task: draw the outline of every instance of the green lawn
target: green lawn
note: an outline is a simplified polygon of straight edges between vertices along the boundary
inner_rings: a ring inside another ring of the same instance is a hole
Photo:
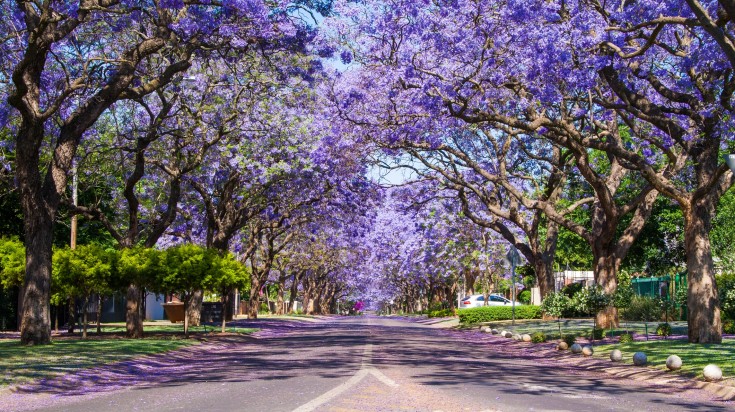
[[[511,321],[501,321],[488,323],[489,326],[500,329],[507,329],[522,334],[526,333],[531,334],[538,331],[544,332],[549,340],[559,339],[559,325],[557,321],[553,320],[549,321],[543,320],[519,320],[515,322],[515,327],[511,327]],[[560,322],[561,326],[562,334],[573,334],[577,336],[589,336],[593,326],[593,319],[565,319]],[[613,336],[619,336],[622,332],[629,331],[641,335],[646,334],[646,324],[643,322],[621,322],[620,327],[612,330]],[[687,324],[684,320],[683,322],[669,322],[672,327],[672,333],[675,335],[686,335],[687,331]],[[648,322],[648,331],[649,335],[654,336],[658,322]],[[479,325],[472,325],[471,328],[477,328]]]
[[[9,385],[15,385],[25,383],[35,379],[48,378],[107,363],[115,362],[145,355],[169,351],[197,343],[197,340],[169,339],[148,339],[130,340],[126,339],[80,340],[58,340],[49,345],[29,346],[23,346],[16,339],[11,340],[0,340],[0,389]]]
[[[610,352],[614,349],[619,349],[623,354],[623,362],[632,364],[632,355],[639,351],[646,353],[649,365],[657,369],[667,370],[665,364],[667,357],[671,355],[678,355],[682,360],[682,366],[681,373],[701,377],[703,368],[710,363],[715,364],[722,369],[724,378],[732,382],[732,378],[735,378],[735,339],[725,339],[722,344],[691,344],[684,340],[667,340],[645,341],[637,341],[626,344],[595,345],[595,356],[608,357]]]

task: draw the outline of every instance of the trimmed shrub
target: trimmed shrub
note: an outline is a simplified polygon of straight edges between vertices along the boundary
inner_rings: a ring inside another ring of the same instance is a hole
[[[438,310],[428,311],[428,318],[432,318],[449,317],[453,316],[452,309],[442,309]]]
[[[661,307],[655,299],[644,296],[635,296],[631,301],[630,305],[624,310],[623,315],[624,319],[630,321],[659,321],[662,317]]]
[[[604,338],[606,334],[606,330],[602,328],[595,328],[592,333],[592,339],[595,340],[599,340]]]
[[[661,323],[657,326],[656,333],[659,336],[670,336],[672,333],[672,329],[669,323]]]
[[[545,333],[539,331],[534,333],[531,336],[531,341],[534,343],[543,343],[547,341],[547,337],[546,337]]]
[[[625,343],[629,343],[633,342],[633,338],[632,334],[628,333],[624,333],[619,336],[619,343],[623,344]]]
[[[460,322],[464,324],[473,324],[477,323],[507,320],[512,320],[512,306],[488,306],[481,307],[462,309],[458,311]],[[515,319],[541,319],[541,311],[540,306],[530,305],[524,305],[515,307]]]
[[[570,347],[574,344],[576,340],[576,336],[572,334],[565,334],[562,339]]]

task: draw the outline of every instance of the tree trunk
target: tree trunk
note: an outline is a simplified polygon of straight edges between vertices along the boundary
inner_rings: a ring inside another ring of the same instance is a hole
[[[52,254],[52,240],[53,220],[46,217],[46,211],[38,211],[32,214],[26,210],[24,213],[25,221],[26,270],[22,290],[23,302],[18,312],[22,313],[20,329],[22,344],[49,344],[51,339],[50,302],[49,304]],[[24,201],[24,210],[28,208]]]
[[[292,280],[291,288],[290,289],[288,312],[292,314],[295,313],[295,308],[294,306],[298,290],[298,283],[299,279],[296,274],[294,274]]]
[[[135,284],[130,284],[127,289],[126,298],[126,336],[129,338],[139,339],[143,337],[143,326],[142,317],[140,311],[140,306],[141,294],[139,289]]]
[[[186,312],[186,316],[188,320],[190,326],[199,326],[201,323],[201,314],[203,299],[203,290],[195,290],[192,295],[190,299],[189,305]]]
[[[258,277],[254,273],[251,277],[251,285],[249,305],[249,311],[248,315],[250,319],[255,319],[258,317],[259,307],[260,303],[259,296],[261,285]]]
[[[465,292],[467,296],[474,295],[475,291],[474,284],[475,286],[476,277],[477,277],[475,273],[474,273],[470,270],[465,270],[464,277],[465,281],[464,284],[465,288]]]
[[[546,295],[555,291],[555,280],[553,270],[553,257],[550,259],[539,258],[534,260],[534,268],[540,291],[541,298],[543,299]]]
[[[221,332],[224,333],[226,332],[227,306],[228,308],[229,300],[229,291],[225,291],[222,296],[222,302],[223,306],[222,313],[222,319]]]
[[[685,212],[685,244],[687,261],[688,281],[687,305],[688,311],[688,335],[690,343],[722,343],[722,328],[720,314],[720,306],[710,245],[709,232],[711,228],[711,218],[714,213],[714,206],[712,200],[705,200],[696,204],[689,210]]]
[[[278,283],[278,288],[276,308],[276,315],[283,315],[285,311],[284,304],[285,300],[284,297],[285,291],[286,275],[280,275]]]
[[[69,301],[68,310],[68,333],[71,334],[74,332],[74,328],[76,320],[75,311],[76,313],[75,303],[74,299],[70,297]]]
[[[88,312],[89,300],[89,296],[86,296],[84,300],[82,318],[82,339],[87,339],[88,325]]]
[[[97,328],[96,332],[98,335],[101,334],[101,324],[102,306],[103,300],[102,296],[98,294],[97,306],[96,315],[97,319],[97,323],[96,328]]]
[[[617,271],[619,264],[614,254],[593,250],[595,284],[600,286],[605,293],[610,295],[614,294],[617,288]],[[612,304],[607,307],[596,314],[596,323],[598,327],[607,329],[619,326],[618,313],[617,309]]]

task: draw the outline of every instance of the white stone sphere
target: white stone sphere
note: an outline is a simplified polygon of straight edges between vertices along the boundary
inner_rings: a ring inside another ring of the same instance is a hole
[[[610,360],[614,362],[617,362],[622,361],[622,352],[618,349],[614,349],[610,354]]]
[[[532,340],[531,336],[528,334],[523,334],[522,337],[523,342],[531,342]]]
[[[494,335],[500,334],[499,333],[498,329],[491,329],[491,333]]]
[[[710,381],[708,382],[718,381],[722,379],[722,370],[718,366],[713,364],[709,364],[704,368],[703,373],[705,380]]]
[[[522,340],[521,339],[521,335],[519,334],[513,334],[512,336],[513,340],[518,341]]]
[[[682,366],[682,361],[680,357],[676,355],[671,355],[667,358],[666,363],[666,367],[670,370],[679,370]]]
[[[633,356],[633,361],[634,365],[639,366],[643,366],[647,364],[647,357],[645,353],[641,352],[636,352]]]
[[[478,329],[482,332],[489,332],[489,327],[487,326],[482,326]]]
[[[582,352],[582,348],[580,344],[576,343],[574,343],[571,347],[570,349],[572,353],[578,354]]]
[[[558,343],[557,348],[559,350],[567,350],[569,347],[567,343],[563,341]]]
[[[594,352],[593,348],[590,346],[584,346],[582,349],[582,354],[586,357],[592,356],[592,355]]]
[[[514,335],[510,332],[508,331],[504,331],[502,335],[506,338],[512,338],[513,336]]]

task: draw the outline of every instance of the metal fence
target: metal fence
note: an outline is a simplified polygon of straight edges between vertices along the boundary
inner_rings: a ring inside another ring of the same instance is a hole
[[[648,277],[633,278],[631,283],[634,290],[637,295],[652,297],[673,297],[680,288],[686,289],[686,275],[683,273],[673,275],[673,282],[672,280],[672,276]]]

